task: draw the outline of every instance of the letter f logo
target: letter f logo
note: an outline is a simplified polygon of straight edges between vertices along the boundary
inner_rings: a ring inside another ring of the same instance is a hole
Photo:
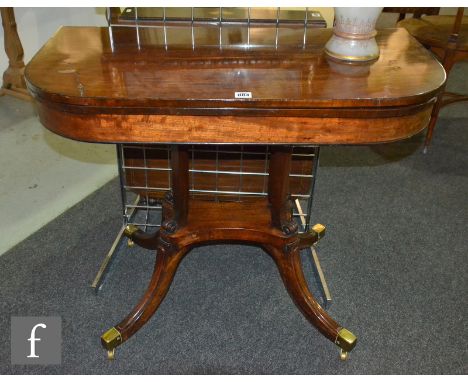
[[[35,354],[35,342],[41,340],[40,338],[36,338],[35,336],[35,332],[38,326],[39,327],[46,328],[46,325],[42,323],[39,323],[32,328],[31,333],[31,337],[27,340],[31,342],[30,347],[30,355],[27,356],[27,358],[38,358],[40,357]]]

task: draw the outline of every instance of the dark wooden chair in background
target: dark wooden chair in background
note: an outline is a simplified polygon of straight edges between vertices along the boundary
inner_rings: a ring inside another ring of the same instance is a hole
[[[453,16],[443,15],[431,15],[418,18],[410,18],[399,21],[397,25],[406,29],[414,37],[427,48],[431,50],[438,58],[444,67],[448,76],[455,63],[468,59],[468,17],[464,15],[464,8],[458,8],[457,14]],[[457,102],[468,101],[468,95],[444,91],[439,97],[433,110],[425,141],[424,153],[426,151],[432,139],[433,133],[440,110],[444,106]]]
[[[422,15],[438,15],[440,11],[440,7],[384,7],[383,12],[388,13],[398,13],[399,17],[397,21],[398,22],[406,18],[407,15],[412,14],[412,18],[420,19]]]

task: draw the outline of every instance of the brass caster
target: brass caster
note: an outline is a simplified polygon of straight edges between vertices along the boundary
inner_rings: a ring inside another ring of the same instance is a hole
[[[124,235],[130,238],[135,232],[139,230],[139,228],[137,226],[130,224],[126,226],[123,233],[124,233]]]
[[[348,351],[344,351],[343,349],[340,349],[340,360],[345,361],[348,359],[349,353]]]
[[[127,243],[128,247],[132,247],[134,246],[134,242],[132,239],[132,235],[139,230],[137,226],[133,225],[130,224],[126,226],[123,233],[128,239]]]
[[[107,354],[108,360],[114,360],[115,358],[115,348],[112,349],[107,351]]]
[[[317,224],[312,227],[312,231],[314,231],[317,235],[317,241],[321,239],[325,234],[326,231],[326,227],[324,225],[320,224]]]
[[[122,336],[118,330],[114,327],[110,329],[101,336],[101,342],[103,346],[107,351],[107,355],[109,360],[114,360],[115,354],[115,348],[120,345],[123,341]]]
[[[344,361],[348,359],[349,352],[354,348],[357,342],[356,336],[348,330],[344,328],[341,328],[338,333],[335,342],[340,348],[340,359]]]
[[[313,246],[314,244],[315,246],[317,242],[324,237],[326,230],[325,226],[321,224],[316,224],[307,232],[298,234],[299,240],[300,249]]]

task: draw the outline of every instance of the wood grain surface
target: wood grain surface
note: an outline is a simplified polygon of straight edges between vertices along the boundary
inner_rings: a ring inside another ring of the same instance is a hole
[[[42,123],[52,131],[73,139],[98,142],[322,144],[358,144],[388,142],[409,137],[427,126],[430,110],[445,81],[445,72],[439,62],[403,29],[381,30],[377,38],[382,53],[378,61],[368,65],[349,65],[326,60],[322,50],[332,31],[325,29],[309,29],[305,46],[299,42],[303,31],[292,28],[283,34],[282,44],[275,46],[268,43],[269,27],[253,28],[250,33],[256,37],[257,45],[236,44],[236,33],[243,34],[241,26],[230,27],[230,45],[220,47],[213,44],[211,28],[199,26],[197,46],[192,46],[191,41],[182,31],[170,47],[164,45],[160,28],[146,28],[135,41],[135,28],[123,27],[106,28],[88,27],[63,27],[53,36],[28,64],[26,74],[28,87],[38,102],[38,111]],[[235,99],[235,91],[252,92],[252,99]]]
[[[382,30],[377,37],[381,53],[380,59],[368,67],[368,73],[355,75],[352,67],[343,66],[340,73],[334,64],[330,65],[322,53],[324,45],[331,35],[331,29],[309,29],[309,44],[304,48],[293,40],[278,47],[258,45],[249,49],[235,43],[222,49],[212,45],[200,45],[195,48],[181,36],[182,41],[166,50],[156,35],[158,29],[148,28],[146,41],[140,34],[140,50],[135,39],[134,28],[123,27],[113,28],[113,51],[108,28],[82,27],[62,27],[27,65],[26,73],[29,89],[42,100],[76,105],[110,107],[191,108],[199,107],[208,108],[233,107],[246,108],[265,107],[269,108],[358,107],[392,107],[425,102],[435,94],[446,79],[439,63],[403,29]],[[252,91],[252,99],[234,99],[234,91]],[[269,35],[265,28],[259,28],[258,36]],[[302,31],[291,30],[291,36],[302,36]]]

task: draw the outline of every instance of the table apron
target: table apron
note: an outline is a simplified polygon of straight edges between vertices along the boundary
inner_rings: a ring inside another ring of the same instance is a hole
[[[175,143],[278,144],[365,144],[390,142],[408,138],[419,132],[428,125],[433,104],[429,103],[422,106],[420,110],[409,115],[389,117],[368,117],[364,112],[359,117],[262,117],[228,116],[147,115],[105,114],[76,114],[50,107],[45,103],[38,103],[37,108],[40,120],[45,127],[58,134],[75,140],[106,143]]]

